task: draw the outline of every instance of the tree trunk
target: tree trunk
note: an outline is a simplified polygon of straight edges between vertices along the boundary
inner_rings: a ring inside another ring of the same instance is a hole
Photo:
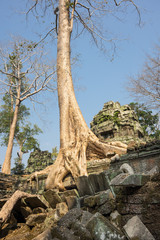
[[[18,117],[18,113],[20,104],[20,100],[18,99],[17,98],[16,103],[15,109],[12,122],[10,128],[9,138],[8,143],[7,149],[4,162],[2,168],[2,172],[6,174],[10,174],[11,172],[11,161],[13,145],[14,136],[17,122]]]
[[[19,164],[22,164],[22,160],[24,152],[22,150],[23,145],[19,144],[20,148],[18,155],[19,159]]]
[[[69,5],[70,1],[66,0],[59,0],[59,25],[58,36],[57,59],[57,74],[58,94],[60,114],[60,150],[57,158],[49,173],[48,177],[46,181],[46,189],[57,188],[62,190],[64,189],[63,182],[64,177],[70,172],[75,180],[78,176],[87,175],[87,165],[86,160],[95,155],[100,158],[105,157],[109,154],[113,154],[115,152],[121,154],[126,152],[126,144],[121,144],[114,146],[114,143],[109,144],[105,144],[100,142],[98,138],[94,135],[88,127],[83,117],[77,102],[75,96],[72,79],[70,59],[70,42],[71,32],[69,10]]]

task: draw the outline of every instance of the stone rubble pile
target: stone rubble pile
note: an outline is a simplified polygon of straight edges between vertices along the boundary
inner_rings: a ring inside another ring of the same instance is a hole
[[[160,232],[157,228],[155,233],[152,223],[153,219],[146,219],[155,213],[154,206],[158,207],[160,203],[160,193],[153,194],[153,187],[160,187],[160,175],[152,171],[146,175],[135,174],[128,166],[123,166],[118,172],[104,171],[98,174],[90,174],[88,177],[84,176],[78,178],[76,184],[77,188],[60,192],[54,189],[44,192],[43,195],[23,198],[17,202],[12,212],[10,219],[2,228],[0,234],[0,239],[5,240],[54,240],[121,240],[129,239],[134,240],[150,240],[159,239]],[[160,219],[160,212],[158,212],[157,221]],[[152,207],[147,214],[148,206]],[[145,210],[145,217],[142,215]],[[124,171],[129,168],[128,172]]]

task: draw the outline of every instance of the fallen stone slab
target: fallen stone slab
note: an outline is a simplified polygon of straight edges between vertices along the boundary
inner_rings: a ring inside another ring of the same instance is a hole
[[[91,174],[87,177],[89,178],[89,182],[90,182],[93,188],[95,193],[102,191],[106,189],[104,183],[103,175],[101,174]]]
[[[26,197],[24,198],[24,202],[32,209],[40,207],[46,209],[47,207],[41,200],[38,196],[32,196],[34,197],[30,196],[32,197]]]
[[[30,226],[31,227],[35,226],[36,224],[44,222],[45,218],[46,220],[47,214],[45,213],[41,213],[37,214],[32,214],[27,217],[26,221],[26,225]]]
[[[73,190],[68,190],[63,192],[59,192],[59,196],[61,197],[62,201],[65,201],[67,197],[73,196],[78,197],[79,197],[78,191],[75,189],[71,189]]]
[[[125,231],[127,236],[128,236],[130,240],[135,240],[133,239],[140,240],[155,240],[155,238],[153,236],[142,222],[139,218],[138,216],[135,216],[133,217],[128,221],[124,227],[123,227]]]
[[[105,191],[103,191],[93,196],[89,196],[85,198],[84,199],[84,206],[91,207],[100,206],[106,203],[106,202],[110,202],[110,201],[114,200],[114,197],[111,191],[109,189]]]
[[[66,214],[58,221],[58,225],[60,228],[60,226],[68,228],[72,225],[72,223],[76,222],[75,221],[80,219],[83,213],[83,210],[79,208],[74,208],[72,209]]]
[[[89,231],[90,232],[93,239],[96,240],[106,240],[111,239],[111,240],[115,239],[120,240],[126,240],[126,238],[121,231],[120,231],[113,225],[103,216],[99,213],[97,213],[93,215],[88,222],[87,221],[86,227]]]
[[[78,178],[77,177],[76,185],[80,196],[93,195],[96,193],[107,190],[110,186],[109,185],[109,178],[110,172],[106,170],[98,174],[91,174],[88,176],[82,176]]]
[[[71,210],[73,208],[80,208],[80,201],[78,197],[72,196],[68,196],[67,198],[66,196],[66,200],[68,207],[68,209]]]
[[[54,209],[55,207],[56,209],[56,204],[62,202],[63,202],[59,194],[59,192],[52,189],[50,190],[49,190],[43,193],[43,195],[47,202],[49,203],[50,207]]]
[[[81,176],[77,178],[76,183],[77,188],[80,196],[90,195],[94,195],[95,193],[94,189],[89,178],[87,177],[89,176]]]
[[[130,175],[122,173],[123,174],[120,174],[111,180],[110,185],[112,186],[133,187],[138,187],[142,186],[150,180],[150,176],[149,175],[135,174]]]

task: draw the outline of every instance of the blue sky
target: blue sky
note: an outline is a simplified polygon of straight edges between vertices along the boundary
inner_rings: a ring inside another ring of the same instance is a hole
[[[106,17],[103,21],[103,23],[109,31],[114,33],[119,39],[116,44],[116,54],[114,59],[105,55],[96,48],[90,41],[87,35],[82,36],[71,43],[73,56],[77,54],[79,55],[79,60],[73,68],[73,74],[77,99],[85,119],[88,125],[96,114],[102,109],[104,103],[111,100],[118,101],[123,105],[129,103],[134,100],[129,95],[124,86],[127,85],[128,77],[136,75],[141,70],[146,59],[146,54],[152,54],[153,48],[160,38],[160,32],[159,28],[160,20],[160,1],[158,0],[151,1],[147,0],[137,0],[136,2],[141,12],[142,24],[141,28],[138,25],[138,17],[135,11],[131,10],[122,21],[117,21],[112,18]],[[11,36],[20,35],[31,40],[37,40],[38,38],[37,33],[41,32],[42,28],[30,17],[27,23],[25,16],[21,13],[20,13],[23,8],[23,1],[19,0],[0,0],[0,42],[4,44],[11,40]],[[41,149],[51,151],[52,147],[59,146],[59,118],[57,97],[56,93],[45,99],[46,108],[38,107],[37,111],[32,111],[30,121],[37,124],[43,130],[43,134],[38,137]],[[56,41],[48,44],[47,51],[51,58],[56,58]],[[6,148],[0,147],[0,164],[2,164],[4,159]],[[13,154],[13,158],[16,157],[16,148],[14,148]],[[108,44],[105,49],[109,49]],[[25,164],[27,157],[29,156],[25,156]],[[12,163],[15,161],[12,158]]]

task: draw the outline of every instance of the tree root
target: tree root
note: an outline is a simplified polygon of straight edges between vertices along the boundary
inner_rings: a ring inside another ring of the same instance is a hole
[[[48,175],[48,177],[46,181],[46,189],[57,188],[61,190],[64,190],[63,181],[64,177],[69,173],[71,173],[75,181],[79,176],[87,175],[87,149],[88,145],[91,151],[91,149],[95,151],[96,151],[98,157],[99,155],[103,156],[103,158],[117,154],[125,154],[127,150],[127,145],[120,142],[102,143],[94,134],[89,132],[87,140],[84,137],[83,140],[78,139],[77,143],[72,145],[66,149],[60,149],[59,155],[51,169],[51,170]]]
[[[3,226],[7,221],[10,217],[13,209],[18,200],[24,197],[30,197],[32,196],[33,198],[33,195],[17,190],[8,200],[3,206],[0,212],[0,228],[4,227]]]
[[[54,164],[49,166],[43,170],[32,174],[29,179],[30,183],[35,179],[37,183],[37,191],[38,189],[38,181],[39,177],[45,174],[48,175],[45,186],[45,189],[49,189],[56,188],[60,190],[65,190],[63,183],[63,180],[68,173],[71,173],[75,181],[79,176],[87,175],[87,158],[88,160],[90,155],[94,152],[95,154],[94,159],[100,158],[111,157],[117,154],[121,155],[126,153],[127,149],[127,145],[122,143],[118,141],[106,143],[101,142],[93,133],[89,130],[86,135],[81,135],[80,137],[79,131],[76,141],[74,141],[66,148],[61,148],[59,152],[58,156]]]

